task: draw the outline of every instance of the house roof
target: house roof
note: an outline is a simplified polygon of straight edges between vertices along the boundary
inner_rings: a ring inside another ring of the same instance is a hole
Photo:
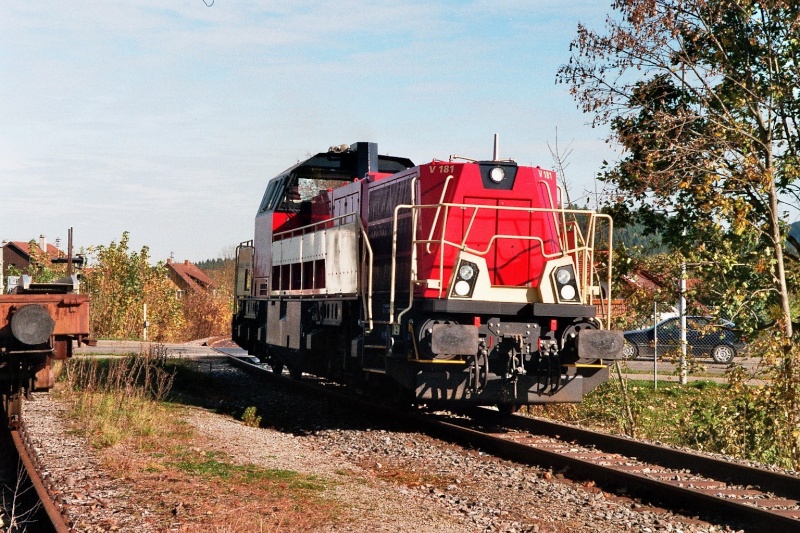
[[[187,260],[182,263],[176,263],[169,257],[166,264],[167,268],[173,271],[190,289],[198,291],[216,287],[216,283],[212,280],[198,267]]]
[[[665,276],[656,274],[645,270],[639,269],[627,275],[621,276],[622,280],[630,285],[642,288],[649,291],[655,291],[664,288],[673,288],[677,289],[678,283],[678,279],[670,279]],[[686,280],[687,290],[691,290],[700,284],[700,280],[695,278],[690,278]]]
[[[29,259],[31,254],[30,247],[30,242],[16,241],[11,241],[6,244],[6,246],[14,246],[18,251],[24,255]],[[46,243],[46,252],[49,258],[63,257],[65,254],[52,244]]]

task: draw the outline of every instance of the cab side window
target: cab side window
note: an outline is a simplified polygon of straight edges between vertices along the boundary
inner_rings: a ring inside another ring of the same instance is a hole
[[[265,192],[259,211],[262,212],[270,211],[275,209],[275,205],[282,189],[283,179],[277,179],[272,181]]]

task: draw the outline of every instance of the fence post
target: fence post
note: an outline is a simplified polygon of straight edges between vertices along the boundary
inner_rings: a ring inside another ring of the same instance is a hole
[[[658,320],[658,302],[654,301],[653,323],[654,325],[653,333],[654,337],[654,354],[653,358],[654,378],[654,390],[656,390],[658,382],[657,365],[658,353],[657,355],[658,345],[658,332],[657,328]]]
[[[679,380],[681,385],[686,385],[688,381],[687,374],[687,363],[686,359],[687,353],[686,309],[686,263],[682,260],[681,268],[679,304],[680,322],[680,348],[681,350],[679,364]]]

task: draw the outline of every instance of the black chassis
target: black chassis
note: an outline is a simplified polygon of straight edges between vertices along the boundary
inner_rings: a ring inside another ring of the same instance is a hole
[[[346,382],[369,382],[384,390],[387,384],[408,392],[418,402],[449,402],[510,405],[559,402],[579,402],[587,392],[608,379],[608,367],[597,360],[587,364],[579,359],[575,333],[596,329],[593,306],[538,304],[508,304],[488,302],[456,302],[444,300],[421,300],[404,316],[400,326],[378,325],[368,332],[360,318],[361,305],[358,299],[247,298],[240,301],[239,309],[233,320],[234,341],[251,354],[279,368],[288,367],[293,374],[307,372]],[[554,331],[549,328],[554,322],[560,326]]]

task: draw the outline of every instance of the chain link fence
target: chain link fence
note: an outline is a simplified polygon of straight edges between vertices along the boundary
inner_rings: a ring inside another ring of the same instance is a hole
[[[708,313],[687,314],[685,318],[685,337],[682,333],[682,321],[677,304],[658,302],[636,302],[617,300],[612,308],[612,324],[624,332],[625,340],[624,354],[627,360],[678,360],[684,353],[681,346],[686,345],[685,356],[699,361],[726,364],[732,362],[735,356],[743,355],[747,350],[747,343],[731,322],[717,318]]]

